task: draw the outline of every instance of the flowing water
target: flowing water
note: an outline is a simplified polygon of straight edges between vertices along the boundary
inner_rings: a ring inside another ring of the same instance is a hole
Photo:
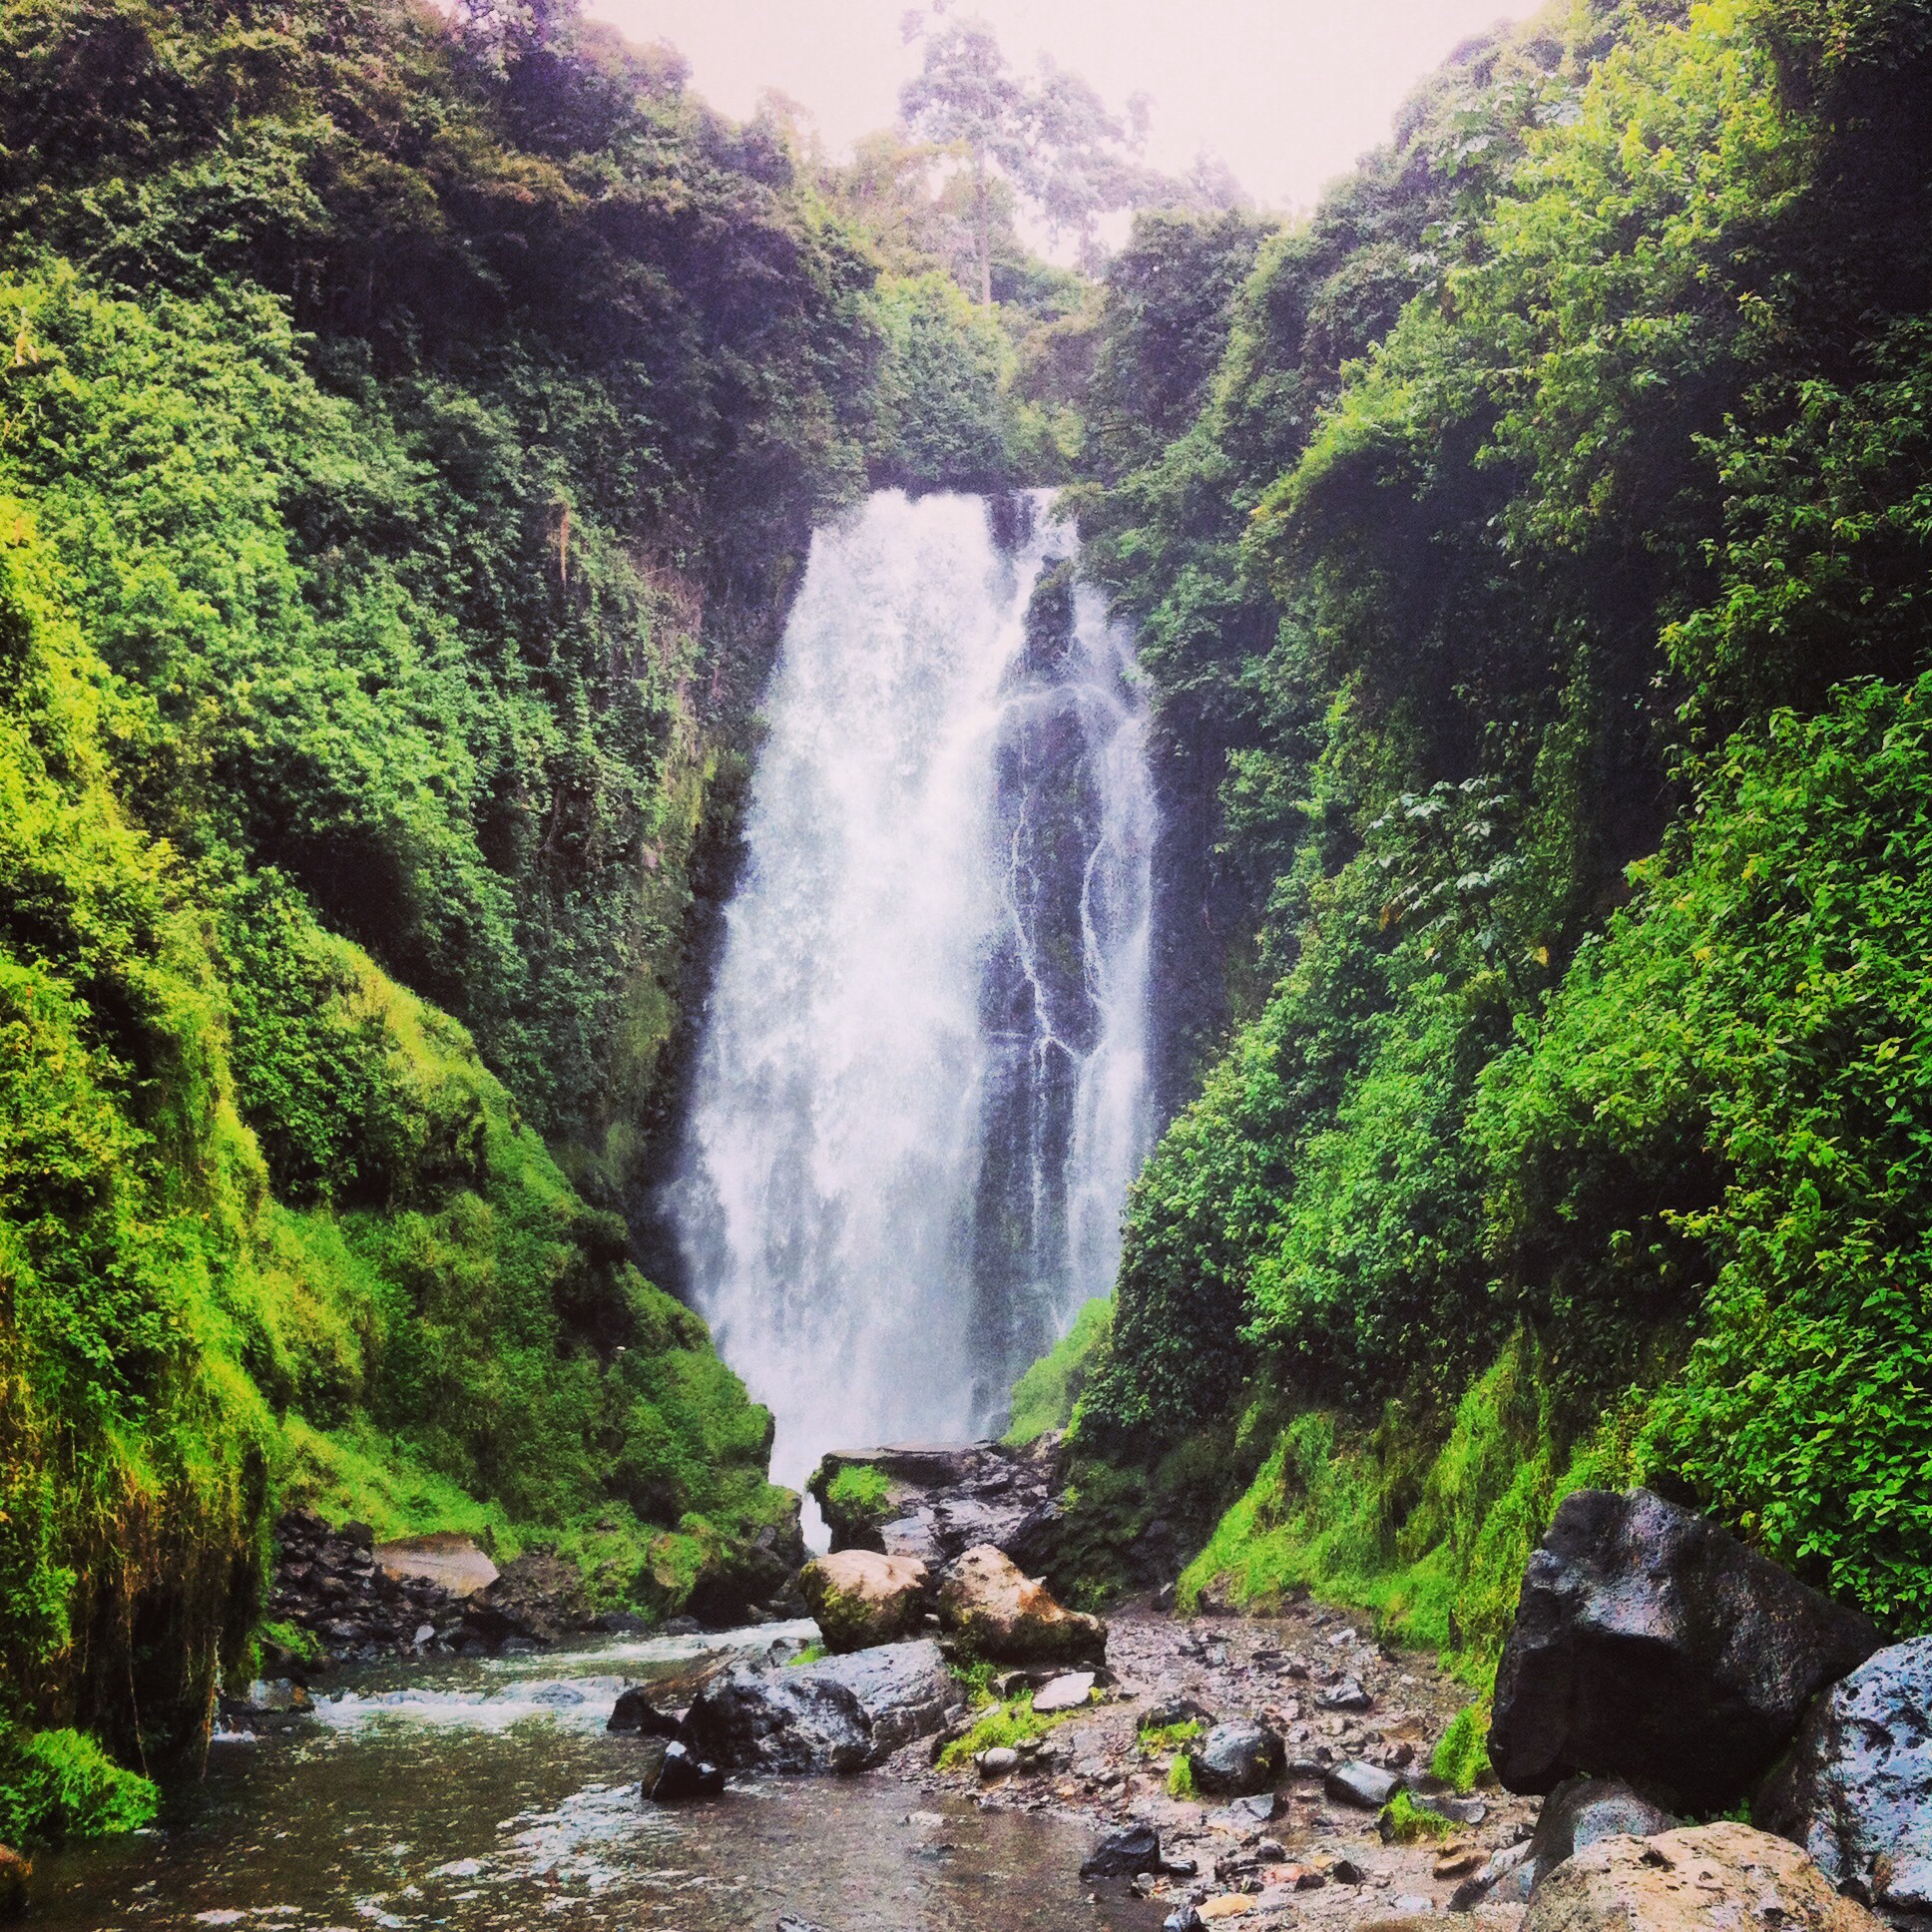
[[[408,1679],[371,1674],[249,1741],[218,1740],[206,1779],[172,1791],[162,1830],[37,1858],[32,1924],[41,1932],[170,1932],[232,1927],[246,1932],[526,1932],[536,1924],[566,1932],[766,1932],[785,1911],[837,1932],[1145,1932],[1161,1911],[1118,1895],[1092,1903],[1076,1869],[1092,1835],[1062,1823],[929,1796],[886,1775],[748,1780],[716,1799],[661,1809],[639,1797],[636,1739],[603,1729],[622,1685],[663,1680],[668,1703],[699,1647],[732,1640],[653,1640],[525,1659],[410,1667]],[[744,1647],[770,1642],[769,1629],[738,1635]]]
[[[1045,495],[1001,499],[885,492],[816,537],[772,685],[747,820],[745,869],[729,908],[680,1168],[667,1196],[694,1299],[713,1323],[722,1351],[777,1417],[773,1477],[796,1485],[828,1446],[918,1437],[959,1439],[997,1422],[1015,1376],[1063,1331],[1084,1299],[1112,1288],[1125,1191],[1149,1139],[1145,1081],[1152,795],[1129,640],[1071,574],[1072,536],[1051,524]]]

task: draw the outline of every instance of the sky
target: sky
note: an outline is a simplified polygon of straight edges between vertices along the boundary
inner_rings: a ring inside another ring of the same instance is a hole
[[[1220,153],[1251,197],[1275,209],[1306,210],[1324,185],[1387,136],[1392,114],[1412,85],[1468,35],[1532,11],[1531,0],[952,0],[952,15],[976,14],[991,23],[1013,64],[1029,68],[1042,51],[1088,79],[1117,110],[1138,90],[1154,101],[1152,161],[1177,172],[1205,148]],[[747,118],[764,88],[777,88],[809,110],[833,150],[894,119],[898,87],[917,70],[918,49],[902,45],[899,22],[910,0],[588,0],[587,10],[637,40],[671,41],[691,63],[695,90],[732,118]]]

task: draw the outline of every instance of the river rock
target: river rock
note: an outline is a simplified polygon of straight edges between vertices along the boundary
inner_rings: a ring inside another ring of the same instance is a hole
[[[459,1634],[461,1602],[448,1588],[426,1575],[406,1574],[377,1564],[371,1530],[356,1522],[333,1528],[311,1510],[295,1508],[275,1522],[276,1564],[267,1607],[269,1617],[305,1631],[325,1656],[367,1658],[417,1653],[433,1642],[442,1649]],[[310,1649],[286,1650],[264,1643],[263,1675],[304,1682],[318,1660]]]
[[[941,1729],[956,1692],[936,1645],[928,1640],[853,1653],[806,1667],[776,1668],[740,1665],[722,1674],[701,1690],[684,1722],[684,1740],[693,1750],[727,1770],[754,1769],[785,1772],[854,1771],[873,1766],[909,1741]]]
[[[1747,1791],[1786,1743],[1811,1696],[1878,1649],[1878,1632],[1862,1614],[1831,1603],[1702,1518],[1642,1489],[1626,1494],[1586,1489],[1565,1498],[1527,1568],[1519,1608],[1500,1663],[1488,1749],[1499,1778],[1512,1791],[1546,1792],[1576,1773],[1626,1776],[1693,1810],[1720,1810]]]
[[[1338,1802],[1366,1809],[1378,1810],[1392,1799],[1402,1780],[1393,1772],[1361,1760],[1348,1760],[1327,1769],[1323,1775],[1323,1788],[1326,1795]]]
[[[1648,1837],[1678,1828],[1682,1821],[1649,1800],[1621,1780],[1577,1777],[1563,1781],[1541,1806],[1530,1846],[1530,1888],[1542,1882],[1549,1874],[1578,1851],[1604,1839],[1620,1835]]]
[[[1932,1635],[1880,1651],[1819,1696],[1806,1715],[1791,1749],[1767,1779],[1752,1807],[1753,1823],[1801,1844],[1836,1885],[1899,1923],[1932,1926]]]
[[[887,1556],[861,1549],[846,1549],[806,1563],[798,1582],[810,1615],[816,1621],[828,1650],[839,1655],[887,1644],[916,1633],[923,1622],[929,1595],[929,1576],[925,1565],[911,1558]]]
[[[1865,1907],[1837,1893],[1814,1862],[1796,1845],[1746,1825],[1724,1821],[1641,1838],[1622,1834],[1599,1841],[1562,1863],[1537,1887],[1520,1932],[1744,1932],[1744,1928],[1777,1928],[1777,1932],[1883,1932],[1883,1926]]]
[[[722,1793],[724,1787],[724,1773],[715,1765],[698,1757],[684,1741],[653,1736],[645,1740],[640,1787],[644,1798],[662,1804]]]
[[[1268,1789],[1281,1775],[1285,1754],[1281,1738],[1265,1725],[1247,1718],[1215,1724],[1197,1740],[1190,1751],[1196,1787],[1213,1796],[1242,1796]]]
[[[657,1708],[644,1688],[633,1686],[622,1691],[616,1700],[606,1728],[612,1732],[633,1732],[649,1737],[676,1737],[681,1729],[680,1721],[674,1716]]]
[[[1344,1677],[1333,1685],[1319,1691],[1316,1697],[1317,1705],[1328,1710],[1346,1712],[1364,1712],[1372,1706],[1373,1698],[1354,1677]]]
[[[1108,1627],[1098,1618],[1064,1609],[1039,1581],[1027,1578],[999,1548],[984,1544],[963,1554],[948,1573],[939,1591],[939,1613],[942,1623],[964,1647],[981,1657],[1016,1664],[1043,1663],[1104,1664]]]
[[[0,1920],[17,1918],[26,1912],[29,1902],[29,1883],[32,1873],[32,1863],[20,1853],[0,1843]]]
[[[1127,1877],[1161,1870],[1163,1865],[1160,1836],[1151,1825],[1134,1824],[1107,1832],[1079,1867],[1082,1878]]]
[[[1034,1694],[1032,1708],[1038,1714],[1052,1714],[1084,1707],[1089,1701],[1096,1683],[1095,1675],[1089,1672],[1065,1674],[1055,1677]]]

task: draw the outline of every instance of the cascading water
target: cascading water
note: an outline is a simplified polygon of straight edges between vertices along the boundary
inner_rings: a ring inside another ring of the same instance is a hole
[[[979,1432],[998,1418],[1015,1375],[1057,1337],[1084,1299],[1112,1287],[1125,1190],[1145,1151],[1149,871],[1154,829],[1145,723],[1126,638],[1064,561],[1072,541],[1045,524],[1045,499],[885,493],[818,535],[783,643],[746,823],[747,863],[730,905],[679,1168],[667,1200],[695,1298],[727,1358],[778,1419],[773,1476],[797,1484],[829,1446]]]

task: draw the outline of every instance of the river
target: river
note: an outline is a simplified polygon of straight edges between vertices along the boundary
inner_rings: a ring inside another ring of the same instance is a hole
[[[1094,1902],[1076,1871],[1093,1833],[1071,1822],[931,1795],[879,1771],[848,1778],[747,1778],[720,1798],[664,1809],[642,1801],[635,1778],[636,1738],[604,1730],[617,1693],[627,1683],[662,1682],[670,1692],[704,1652],[811,1634],[801,1625],[710,1638],[623,1641],[523,1658],[387,1667],[340,1675],[306,1715],[269,1718],[253,1740],[218,1739],[205,1778],[172,1788],[159,1831],[44,1855],[37,1861],[33,1925],[41,1932],[234,1927],[248,1932],[329,1932],[623,1928],[634,1932],[767,1932],[784,1912],[837,1932],[1144,1932],[1160,1924],[1159,1909],[1121,1896]]]

